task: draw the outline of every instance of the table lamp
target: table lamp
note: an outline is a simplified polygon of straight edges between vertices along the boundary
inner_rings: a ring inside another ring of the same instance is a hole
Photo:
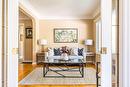
[[[93,40],[92,39],[88,39],[86,40],[85,41],[85,45],[89,47],[88,48],[87,51],[90,52],[91,51],[90,46],[94,45],[93,44]]]
[[[45,52],[45,48],[44,48],[46,44],[47,46],[47,40],[43,39],[40,39],[39,41],[39,45],[43,46],[42,47],[42,52]]]

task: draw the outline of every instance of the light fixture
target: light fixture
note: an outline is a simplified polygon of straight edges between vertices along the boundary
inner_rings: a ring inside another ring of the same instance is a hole
[[[88,39],[86,40],[85,41],[85,45],[89,47],[88,48],[87,51],[90,52],[91,51],[90,46],[94,45],[93,44],[93,40],[92,39]]]
[[[38,44],[42,46],[42,52],[45,52],[45,50],[44,46],[47,45],[47,40],[43,39],[40,39],[38,42],[40,43]]]

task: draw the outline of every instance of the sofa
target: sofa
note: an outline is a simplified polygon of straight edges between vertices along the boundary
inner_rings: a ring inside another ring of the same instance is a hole
[[[48,48],[48,50],[45,54],[45,60],[47,60],[51,62],[52,62],[56,59],[60,59],[63,57],[61,57],[63,53],[66,53],[69,59],[71,59],[75,61],[78,61],[80,59],[86,60],[86,53],[84,48],[82,48],[72,47],[72,48],[65,46],[58,48]]]

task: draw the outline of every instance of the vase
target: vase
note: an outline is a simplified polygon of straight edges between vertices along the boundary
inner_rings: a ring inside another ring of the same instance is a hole
[[[62,60],[69,60],[68,54],[67,53],[63,53],[61,56],[63,57],[60,57],[64,59]]]

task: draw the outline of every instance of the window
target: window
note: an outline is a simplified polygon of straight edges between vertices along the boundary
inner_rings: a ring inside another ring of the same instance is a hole
[[[99,53],[101,50],[101,32],[102,34],[101,29],[101,20],[98,20],[96,23],[96,53]]]
[[[117,14],[116,10],[113,10],[112,15],[112,53],[115,53],[113,54],[117,53],[117,49],[119,49],[117,47],[118,35],[117,36],[118,32],[118,27],[117,18]]]

